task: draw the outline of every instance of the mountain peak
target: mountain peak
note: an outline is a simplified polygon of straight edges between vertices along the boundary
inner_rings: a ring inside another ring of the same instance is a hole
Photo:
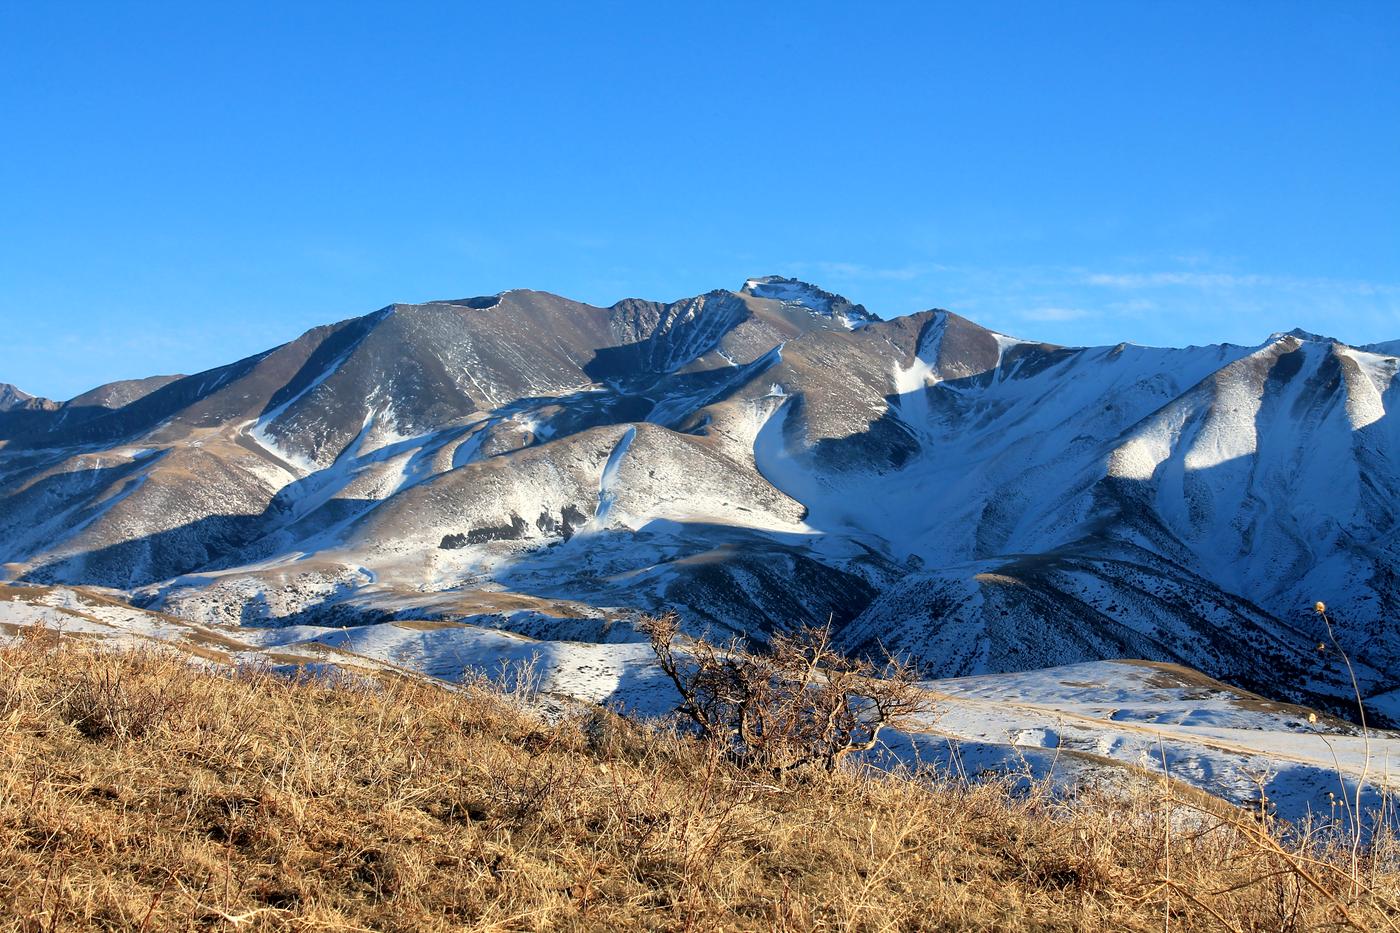
[[[457,299],[439,299],[428,302],[430,304],[450,305],[475,310],[488,310],[497,306],[501,303],[503,292],[498,294]]]
[[[853,303],[844,297],[798,279],[774,275],[746,279],[739,293],[754,297],[781,301],[785,304],[800,306],[812,312],[838,319],[853,329],[867,323],[879,321],[879,317],[866,309],[863,305]]]
[[[4,383],[0,383],[0,409],[5,409],[29,400],[33,397],[25,392],[10,384]]]
[[[57,407],[56,403],[46,399],[33,396],[8,383],[0,383],[0,411],[7,411],[21,409],[49,409]]]
[[[1400,339],[1395,340],[1383,341],[1362,346],[1357,348],[1366,351],[1394,357],[1400,357]]]
[[[1301,341],[1308,342],[1331,343],[1341,343],[1335,338],[1318,334],[1305,330],[1299,326],[1285,332],[1277,332],[1269,337],[1271,341],[1286,337],[1293,337]]]

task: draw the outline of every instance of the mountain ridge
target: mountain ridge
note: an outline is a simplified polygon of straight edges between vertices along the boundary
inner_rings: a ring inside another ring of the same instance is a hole
[[[1357,656],[1364,687],[1389,709],[1400,654],[1398,552],[1388,534],[1400,520],[1400,432],[1394,421],[1396,357],[1304,334],[1280,333],[1253,347],[1062,347],[1005,336],[942,309],[884,320],[845,298],[798,280],[770,275],[670,303],[629,298],[604,308],[533,290],[385,307],[201,374],[137,381],[68,409],[0,411],[0,563],[11,580],[113,586],[144,604],[180,614],[261,625],[435,618],[575,640],[625,639],[628,614],[676,605],[691,625],[759,640],[787,625],[832,619],[849,650],[899,649],[944,677],[1133,656],[1187,664],[1269,695],[1338,706],[1348,691],[1335,657],[1318,657],[1319,626],[1306,610],[1318,598],[1338,607],[1342,643]]]

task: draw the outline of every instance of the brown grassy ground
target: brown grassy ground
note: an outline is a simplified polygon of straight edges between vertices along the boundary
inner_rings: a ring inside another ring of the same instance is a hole
[[[485,688],[456,693],[413,681],[348,687],[194,668],[177,655],[106,653],[76,642],[32,637],[0,649],[0,930],[359,929],[769,929],[1185,930],[1395,929],[1400,883],[1390,845],[1364,858],[1356,873],[1334,856],[1277,844],[1241,814],[1178,821],[1168,832],[1163,786],[1147,779],[1128,797],[1086,796],[1066,805],[1041,794],[1015,798],[1002,786],[850,776],[775,784],[724,765],[695,743],[599,714],[542,725]]]

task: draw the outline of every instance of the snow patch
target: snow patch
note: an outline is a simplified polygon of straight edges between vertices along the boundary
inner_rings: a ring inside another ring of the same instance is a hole
[[[600,479],[598,504],[594,516],[594,524],[601,527],[608,519],[615,502],[617,493],[616,487],[617,473],[622,460],[636,436],[636,427],[627,427],[608,457]]]

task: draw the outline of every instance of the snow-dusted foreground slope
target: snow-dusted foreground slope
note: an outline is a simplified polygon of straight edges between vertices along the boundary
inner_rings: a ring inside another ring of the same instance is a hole
[[[1169,776],[1233,802],[1258,806],[1261,796],[1271,809],[1287,819],[1344,819],[1344,798],[1353,802],[1360,782],[1364,811],[1376,809],[1400,776],[1400,735],[1386,731],[1364,732],[1352,724],[1240,691],[1181,666],[1137,661],[1103,661],[1025,672],[928,682],[927,687],[938,697],[936,711],[928,719],[931,734],[905,735],[894,744],[897,755],[944,761],[973,774],[979,767],[1004,768],[1020,760],[1036,775],[1086,768],[1105,760]]]
[[[1400,762],[1400,735],[1374,730],[1368,738],[1350,724],[1245,693],[1178,666],[1109,660],[1023,673],[927,681],[932,708],[920,729],[886,735],[893,761],[934,764],[974,778],[980,771],[1015,772],[1068,784],[1118,776],[1124,768],[1170,777],[1232,802],[1257,806],[1261,792],[1280,817],[1342,818],[1341,799],[1354,800],[1361,781],[1363,808],[1376,806]],[[465,623],[394,622],[346,629],[309,626],[260,628],[196,624],[133,608],[97,593],[72,588],[0,587],[0,638],[35,625],[128,648],[156,642],[214,663],[270,665],[287,670],[387,670],[456,681],[473,672],[492,676],[529,669],[540,675],[540,690],[558,699],[605,704],[645,716],[665,715],[677,700],[645,644],[542,641]]]
[[[533,291],[389,308],[310,331],[295,341],[203,374],[120,383],[60,404],[12,394],[0,413],[0,576],[20,581],[115,587],[143,606],[202,623],[344,629],[335,637],[367,643],[404,627],[472,623],[509,637],[614,645],[631,638],[617,622],[637,610],[677,609],[690,629],[762,639],[777,626],[832,620],[849,651],[897,650],[940,677],[1022,671],[1126,656],[1178,663],[1269,696],[1347,714],[1351,682],[1311,605],[1327,601],[1375,716],[1400,717],[1400,438],[1394,346],[1356,348],[1303,332],[1274,334],[1256,346],[1065,348],[1008,338],[941,310],[883,322],[861,306],[806,283],[769,276],[673,303],[626,300],[604,309]]]

